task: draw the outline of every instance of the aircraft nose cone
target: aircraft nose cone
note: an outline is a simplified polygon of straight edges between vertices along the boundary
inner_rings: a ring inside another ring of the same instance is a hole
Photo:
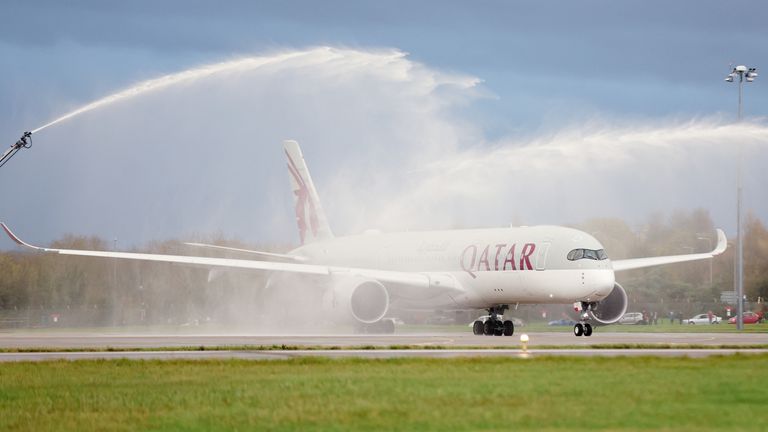
[[[613,289],[616,282],[615,279],[615,272],[611,269],[607,269],[596,272],[595,279],[596,288],[599,294],[607,296]]]

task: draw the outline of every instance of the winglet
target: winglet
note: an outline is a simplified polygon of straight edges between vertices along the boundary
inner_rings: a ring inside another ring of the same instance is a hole
[[[711,253],[714,256],[722,254],[727,248],[727,239],[725,234],[722,229],[717,229],[718,242],[715,248]]]
[[[10,229],[4,222],[0,222],[0,225],[6,233],[13,241],[22,246],[33,249],[42,251],[46,251],[46,249],[29,244],[23,241],[13,233]]]

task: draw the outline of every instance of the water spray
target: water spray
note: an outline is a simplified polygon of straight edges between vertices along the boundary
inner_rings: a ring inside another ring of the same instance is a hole
[[[0,159],[0,167],[4,166],[20,149],[25,148],[32,148],[32,140],[31,138],[32,132],[26,130],[23,134],[19,140],[15,143],[4,153]]]
[[[49,127],[76,116],[113,103],[149,92],[154,91],[182,83],[193,81],[210,76],[227,72],[251,70],[303,56],[321,55],[326,58],[331,59],[341,55],[338,51],[327,47],[323,47],[305,52],[290,52],[273,56],[250,57],[202,66],[144,81],[133,86],[85,105],[35,129],[25,132],[20,139],[5,152],[0,160],[0,168],[22,148],[31,148],[31,135]]]

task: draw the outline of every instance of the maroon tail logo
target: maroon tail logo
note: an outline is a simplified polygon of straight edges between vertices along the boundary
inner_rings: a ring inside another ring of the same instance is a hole
[[[298,186],[293,192],[296,197],[295,211],[297,223],[299,230],[301,244],[304,244],[308,227],[307,224],[307,210],[309,213],[309,226],[313,236],[316,236],[318,231],[318,221],[314,203],[310,196],[310,192],[308,186],[300,174],[294,162],[288,153],[286,152],[288,160],[288,168],[295,181]]]

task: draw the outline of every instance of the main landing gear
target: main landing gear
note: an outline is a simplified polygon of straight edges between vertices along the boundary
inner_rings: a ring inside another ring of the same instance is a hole
[[[478,320],[473,323],[473,333],[476,335],[484,335],[488,336],[492,335],[499,336],[512,336],[514,333],[514,323],[510,320],[502,320],[503,312],[508,309],[508,305],[501,305],[488,308],[489,316],[485,321]]]
[[[395,330],[394,320],[386,318],[377,322],[369,324],[358,324],[354,329],[356,334],[394,334]]]
[[[580,322],[576,323],[574,326],[573,332],[575,336],[584,336],[588,337],[592,335],[593,330],[592,325],[587,322],[590,318],[588,311],[593,310],[594,307],[596,307],[596,303],[592,302],[581,302],[580,308],[581,312],[580,318],[581,318]]]

